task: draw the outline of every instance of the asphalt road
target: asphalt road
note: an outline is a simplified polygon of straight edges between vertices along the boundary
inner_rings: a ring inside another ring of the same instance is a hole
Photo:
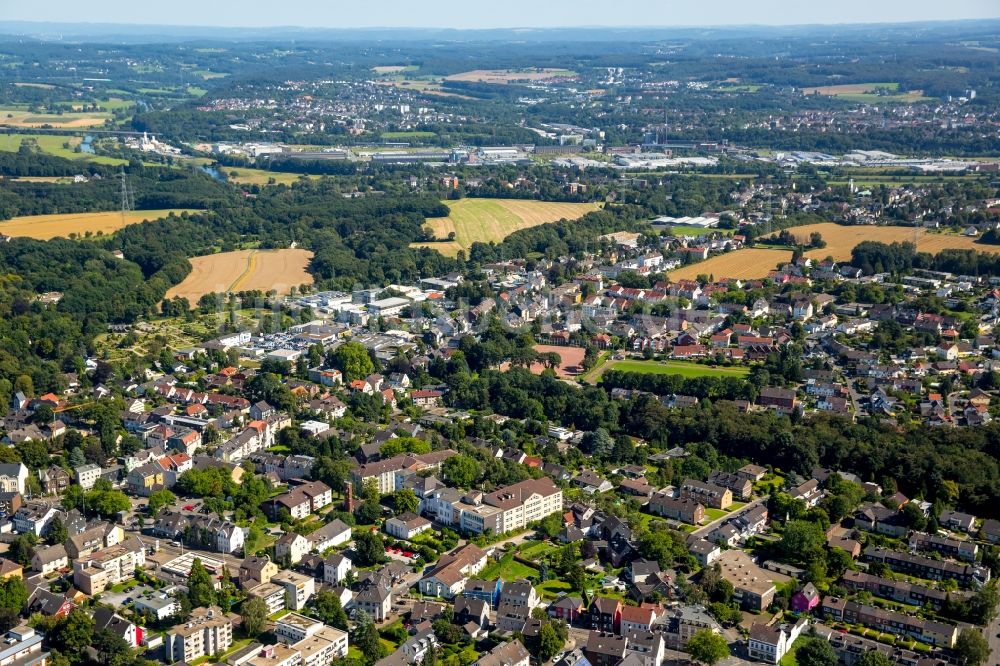
[[[1000,637],[997,636],[1000,634],[1000,616],[997,616],[990,624],[984,628],[984,634],[988,641],[991,650],[991,654],[987,661],[987,664],[997,665],[1000,664]]]
[[[724,522],[765,503],[768,498],[763,497],[747,504],[737,511],[734,511],[711,522],[706,525],[695,530],[691,534],[698,537],[704,537]]]

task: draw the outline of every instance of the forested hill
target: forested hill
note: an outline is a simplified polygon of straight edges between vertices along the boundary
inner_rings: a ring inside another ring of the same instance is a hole
[[[91,177],[87,182],[68,184],[48,182],[4,181],[0,189],[0,220],[18,216],[117,210],[121,207],[121,181],[117,171],[108,167],[84,169],[76,163],[60,158],[39,156],[49,166],[45,169],[32,168],[30,159],[6,159],[11,153],[0,153],[0,174],[11,177],[84,174]],[[128,185],[133,194],[133,207],[137,210],[167,209],[171,208],[222,209],[236,205],[239,200],[237,193],[205,174],[195,170],[184,170],[161,167],[146,167],[136,161],[126,169]]]

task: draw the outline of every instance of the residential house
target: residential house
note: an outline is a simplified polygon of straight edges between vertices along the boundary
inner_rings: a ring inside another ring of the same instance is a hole
[[[747,653],[750,658],[772,664],[779,663],[808,624],[807,619],[803,618],[792,624],[784,624],[776,623],[769,625],[761,623],[756,623],[751,627],[747,641]]]

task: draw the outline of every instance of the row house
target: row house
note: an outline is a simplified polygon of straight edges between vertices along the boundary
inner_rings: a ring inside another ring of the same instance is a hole
[[[700,523],[705,517],[705,508],[701,503],[691,498],[675,498],[671,495],[664,493],[656,493],[649,499],[648,510],[651,514],[680,521],[692,525]]]
[[[846,570],[842,578],[842,583],[846,588],[856,591],[866,591],[876,596],[911,605],[922,606],[927,605],[935,609],[941,608],[949,597],[949,592],[917,583],[884,578],[860,571]]]
[[[932,580],[954,580],[963,586],[983,585],[990,580],[990,572],[988,568],[975,564],[961,564],[951,561],[937,560],[912,554],[873,547],[868,547],[862,555],[865,562],[880,562],[885,564],[891,569],[896,572]]]
[[[709,475],[708,482],[721,487],[730,489],[734,497],[743,500],[749,500],[752,494],[752,483],[748,480],[735,473],[731,473],[715,470]]]
[[[923,619],[834,597],[827,597],[822,600],[821,609],[823,615],[836,621],[864,625],[885,632],[908,636],[932,645],[948,648],[953,647],[958,635],[958,629],[955,625]]]

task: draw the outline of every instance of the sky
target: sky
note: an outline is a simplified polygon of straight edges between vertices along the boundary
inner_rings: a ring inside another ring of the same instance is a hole
[[[0,0],[0,21],[39,21],[248,27],[293,26],[337,28],[368,27],[426,27],[472,29],[529,27],[630,26],[654,27],[736,25],[787,25],[821,23],[873,23],[986,18],[1000,18],[999,0],[784,0],[501,0],[376,0],[367,3],[354,0],[137,0],[46,0],[42,2],[20,2]]]

